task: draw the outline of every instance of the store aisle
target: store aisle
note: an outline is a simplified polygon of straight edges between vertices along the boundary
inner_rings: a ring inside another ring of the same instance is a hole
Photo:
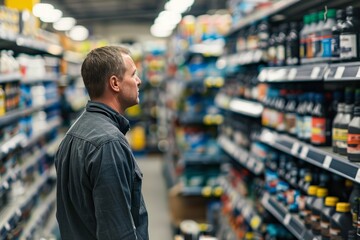
[[[167,197],[167,193],[165,181],[162,172],[162,155],[156,156],[138,156],[137,159],[140,168],[141,168],[144,177],[143,182],[143,193],[144,197],[147,207],[149,215],[149,232],[150,240],[171,240],[172,236],[170,220],[168,208]]]

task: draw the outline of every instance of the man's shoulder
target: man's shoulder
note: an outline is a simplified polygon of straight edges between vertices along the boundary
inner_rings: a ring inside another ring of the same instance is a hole
[[[84,115],[79,118],[68,131],[67,135],[73,136],[82,139],[91,143],[97,146],[101,145],[107,142],[120,140],[122,141],[126,138],[117,127],[110,121],[106,120],[100,116],[84,114]]]

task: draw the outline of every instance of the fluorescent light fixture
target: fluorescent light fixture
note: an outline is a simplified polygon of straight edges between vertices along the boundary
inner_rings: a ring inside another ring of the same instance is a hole
[[[63,14],[61,10],[57,9],[52,9],[45,12],[44,12],[42,16],[40,16],[40,20],[43,22],[49,23],[53,23],[57,21],[61,18]]]
[[[70,38],[75,41],[83,41],[87,39],[89,35],[89,33],[88,29],[81,25],[76,25],[70,30],[69,35]]]
[[[176,12],[168,11],[161,11],[158,16],[155,20],[155,23],[162,22],[176,25],[177,24],[181,21],[181,14]]]
[[[165,4],[165,9],[169,11],[172,11],[177,12],[181,14],[185,12],[194,4],[194,0],[171,0]]]
[[[40,17],[49,11],[50,11],[55,8],[54,7],[54,6],[50,4],[46,3],[38,3],[33,6],[32,11],[34,15],[34,16],[39,17]]]
[[[152,25],[150,29],[151,34],[155,37],[161,37],[159,38],[166,37],[167,37],[171,35],[172,34],[172,30],[169,30],[157,27],[156,25]]]
[[[64,18],[60,18],[57,22],[53,23],[53,26],[55,30],[60,31],[68,31],[73,27],[75,26],[76,22],[76,20],[74,18],[70,17],[62,17]]]

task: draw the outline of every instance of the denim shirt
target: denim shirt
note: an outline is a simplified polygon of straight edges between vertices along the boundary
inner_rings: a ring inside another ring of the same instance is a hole
[[[125,240],[148,240],[148,215],[141,191],[142,179],[142,174],[136,162],[125,135],[129,128],[128,120],[106,105],[89,101],[84,112],[68,131],[61,143],[55,157],[57,176],[57,219],[59,226],[62,240],[120,239]]]

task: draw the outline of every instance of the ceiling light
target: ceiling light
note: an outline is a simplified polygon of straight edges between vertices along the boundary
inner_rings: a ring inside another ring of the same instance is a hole
[[[83,26],[79,25],[76,25],[70,30],[69,35],[70,38],[75,41],[83,41],[87,39],[89,35],[89,33],[88,29]]]
[[[171,30],[171,32],[174,28],[175,30],[176,24],[173,24],[165,22],[157,22],[159,23],[154,23],[153,26],[155,26],[157,28],[167,30]]]
[[[169,11],[173,11],[177,12],[181,14],[185,12],[194,4],[194,0],[171,0],[165,4],[165,9]]]
[[[168,30],[161,28],[157,27],[156,25],[152,25],[150,29],[151,34],[155,37],[167,37],[171,35],[172,34],[172,30]]]
[[[40,17],[49,11],[50,11],[55,8],[54,7],[54,6],[50,4],[44,3],[38,3],[33,6],[32,11],[34,15],[34,16],[39,17]]]
[[[63,14],[61,10],[57,9],[51,9],[46,12],[45,11],[41,17],[40,15],[40,20],[43,22],[49,23],[53,23],[57,21],[61,18]]]
[[[53,26],[55,30],[60,31],[67,31],[71,29],[71,28],[75,26],[76,22],[76,20],[74,18],[70,17],[62,17],[64,18],[60,18],[57,22],[53,23]]]
[[[175,25],[179,23],[181,20],[181,14],[176,12],[168,11],[161,11],[158,16],[155,20],[155,23],[164,22],[164,23],[175,24]]]

